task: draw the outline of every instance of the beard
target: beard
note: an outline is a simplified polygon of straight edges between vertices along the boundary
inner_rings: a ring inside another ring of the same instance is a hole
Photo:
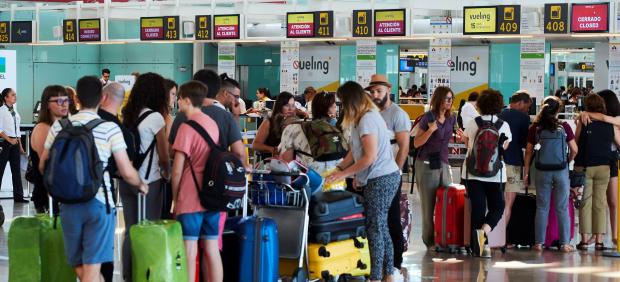
[[[388,98],[388,94],[386,94],[383,99],[373,99],[373,101],[379,108],[383,108],[384,107],[386,103]]]

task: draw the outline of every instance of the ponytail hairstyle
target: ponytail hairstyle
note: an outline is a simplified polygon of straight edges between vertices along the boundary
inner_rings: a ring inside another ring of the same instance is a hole
[[[560,99],[554,96],[549,96],[543,100],[543,103],[541,109],[536,118],[536,122],[541,129],[547,129],[545,130],[555,131],[561,124],[557,116],[560,110],[562,104]]]

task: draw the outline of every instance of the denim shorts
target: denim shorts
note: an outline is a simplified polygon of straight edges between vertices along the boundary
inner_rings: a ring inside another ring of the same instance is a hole
[[[191,241],[191,240],[195,241],[199,239],[208,240],[219,240],[223,231],[226,219],[226,212],[212,211],[189,213],[177,215],[176,219],[181,223],[184,240]]]
[[[67,258],[70,265],[75,266],[86,264],[97,264],[114,260],[114,243],[116,210],[111,206],[110,213],[107,213],[105,204],[95,198],[88,202],[76,204],[61,204],[60,211],[61,224],[63,229],[64,247]]]

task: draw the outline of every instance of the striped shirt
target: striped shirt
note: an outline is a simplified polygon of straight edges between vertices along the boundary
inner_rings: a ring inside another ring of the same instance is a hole
[[[127,147],[120,129],[114,122],[105,122],[95,127],[92,131],[99,157],[103,163],[104,168],[108,166],[108,161],[114,152],[121,150],[125,150]],[[82,111],[69,117],[69,119],[75,126],[84,125],[92,120],[100,117],[95,112]],[[49,151],[57,135],[62,128],[58,120],[51,127],[45,142],[45,149]],[[104,175],[104,179],[106,187],[111,187],[109,174],[105,171]],[[99,200],[105,204],[105,200],[103,190],[100,190],[96,197]],[[108,188],[108,200],[111,202],[113,198],[111,193]]]

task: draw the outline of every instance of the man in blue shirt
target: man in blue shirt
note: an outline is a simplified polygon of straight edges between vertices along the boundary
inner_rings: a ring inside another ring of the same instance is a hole
[[[518,90],[510,99],[510,105],[500,113],[499,117],[509,124],[512,135],[512,140],[503,155],[506,166],[507,181],[505,189],[505,207],[504,212],[505,222],[509,222],[511,214],[511,210],[517,192],[520,192],[526,185],[523,180],[524,152],[527,142],[527,136],[530,123],[530,118],[528,114],[529,109],[532,103],[532,100],[526,90]]]

